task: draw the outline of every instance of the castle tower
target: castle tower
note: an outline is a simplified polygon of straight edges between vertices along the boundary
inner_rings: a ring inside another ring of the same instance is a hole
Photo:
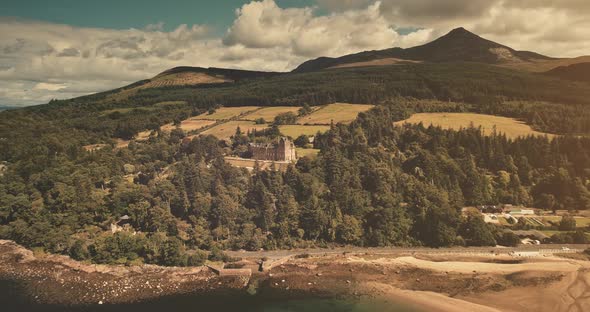
[[[250,143],[249,150],[252,154],[252,158],[259,160],[282,161],[297,161],[296,150],[293,142],[287,138],[283,137],[279,139],[278,143],[272,144],[267,143],[265,144]]]
[[[277,149],[277,160],[284,161],[294,161],[297,159],[296,156],[295,147],[292,141],[291,142],[288,138],[282,137],[281,137],[278,144]]]

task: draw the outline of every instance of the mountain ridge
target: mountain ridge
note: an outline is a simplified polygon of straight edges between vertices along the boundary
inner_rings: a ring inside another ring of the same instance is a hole
[[[322,57],[312,60],[307,61],[298,66],[293,72],[304,72],[324,69],[344,64],[358,62],[364,62],[378,59],[389,58],[394,58],[403,60],[431,62],[477,62],[491,64],[498,64],[513,61],[552,60],[553,58],[535,52],[525,51],[518,51],[507,46],[483,38],[469,31],[462,27],[458,27],[445,35],[423,45],[405,49],[397,47],[380,50],[366,51],[334,58],[326,57]]]
[[[583,63],[579,63],[565,66],[561,66],[553,69],[544,73],[546,75],[557,77],[563,79],[575,81],[590,82],[590,62]]]

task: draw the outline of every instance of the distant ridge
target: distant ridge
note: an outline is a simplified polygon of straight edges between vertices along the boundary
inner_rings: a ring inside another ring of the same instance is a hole
[[[0,111],[8,110],[11,109],[15,109],[19,107],[11,106],[4,106],[0,105]]]
[[[491,64],[499,64],[509,62],[522,62],[546,60],[551,60],[552,58],[536,53],[527,51],[518,51],[506,46],[483,38],[470,32],[464,28],[460,27],[453,30],[447,34],[429,43],[408,49],[396,48],[381,50],[361,52],[336,58],[322,57],[305,62],[295,69],[294,72],[305,72],[319,70],[334,67],[345,64],[370,61],[387,58],[392,58],[415,61],[436,62],[477,62]]]
[[[551,70],[544,73],[546,75],[557,77],[568,80],[577,81],[590,82],[590,62],[585,62],[587,63],[582,63],[574,64],[567,66],[561,66]]]
[[[212,76],[222,77],[230,80],[237,81],[242,79],[246,79],[262,77],[267,77],[274,76],[280,74],[276,72],[254,71],[234,69],[218,68],[212,67],[206,68],[202,67],[178,66],[167,70],[155,76],[153,79],[155,79],[170,75],[182,73],[199,73],[206,74]]]

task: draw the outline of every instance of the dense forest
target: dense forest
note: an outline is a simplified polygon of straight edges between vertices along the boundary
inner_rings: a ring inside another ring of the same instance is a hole
[[[52,104],[20,111],[2,113],[1,158],[7,165],[0,178],[0,238],[16,240],[20,244],[99,263],[154,263],[166,265],[192,265],[202,263],[206,256],[204,250],[212,251],[210,256],[223,260],[222,249],[268,249],[345,244],[365,246],[481,246],[516,243],[514,234],[484,223],[480,216],[461,216],[461,208],[467,205],[501,204],[532,205],[546,209],[590,209],[590,138],[574,136],[560,136],[553,140],[543,137],[530,137],[511,140],[500,134],[485,136],[476,128],[453,131],[419,125],[394,126],[393,122],[403,119],[413,112],[439,110],[455,111],[496,109],[489,103],[462,104],[389,99],[383,94],[383,103],[348,125],[334,124],[327,133],[317,136],[313,144],[322,151],[316,158],[303,158],[283,172],[239,169],[226,164],[223,157],[255,138],[250,134],[236,133],[232,146],[211,136],[200,136],[187,141],[182,130],[177,129],[168,134],[158,130],[162,120],[176,118],[178,114],[196,114],[206,109],[208,105],[195,104],[188,98],[189,107],[167,107],[157,116],[150,113],[134,115],[155,130],[146,142],[131,142],[128,148],[119,149],[108,147],[94,151],[85,151],[80,144],[103,140],[125,124],[126,116],[104,116],[90,112],[86,118],[81,111],[90,105]],[[527,104],[512,102],[499,109],[518,114],[532,110]],[[123,221],[129,224],[126,230],[111,234],[111,225]],[[288,97],[288,90],[282,89],[275,98]],[[546,102],[548,110],[559,107]],[[514,92],[523,88],[511,86]],[[271,131],[267,135],[281,135]]]

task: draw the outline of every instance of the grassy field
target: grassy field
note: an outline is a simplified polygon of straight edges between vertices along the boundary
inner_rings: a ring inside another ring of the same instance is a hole
[[[314,149],[300,148],[296,148],[297,158],[306,157],[313,158],[317,156],[317,154],[321,151],[318,149]]]
[[[249,121],[229,121],[229,122],[218,125],[206,130],[201,134],[208,135],[213,135],[220,139],[228,139],[235,134],[237,127],[239,126],[242,132],[245,133],[254,129],[258,130],[262,130],[267,128],[267,124],[258,124],[258,125],[253,122]]]
[[[503,133],[510,138],[514,138],[531,135],[545,135],[552,137],[555,135],[539,132],[534,130],[529,126],[517,120],[510,118],[488,115],[469,113],[419,113],[413,115],[408,119],[395,123],[399,125],[406,123],[410,123],[414,124],[423,123],[424,127],[432,125],[439,126],[445,129],[451,129],[458,130],[462,128],[467,128],[472,125],[476,127],[481,127],[485,134],[490,134],[496,126],[498,133]]]
[[[239,107],[222,107],[218,109],[212,114],[205,113],[198,116],[194,119],[217,120],[223,120],[230,119],[249,112],[259,109],[259,107],[253,106],[243,106]]]
[[[248,114],[240,118],[246,120],[251,120],[253,121],[257,119],[262,118],[267,122],[272,122],[276,116],[282,113],[293,112],[291,113],[297,114],[300,107],[286,106],[278,106],[274,107],[266,107]]]
[[[214,120],[200,120],[191,118],[181,122],[180,127],[180,128],[186,132],[192,131],[194,130],[198,130],[216,123],[216,121]],[[161,127],[162,132],[163,131],[168,132],[172,131],[175,127],[173,124],[167,124]]]
[[[283,135],[288,136],[294,139],[301,135],[315,136],[318,132],[327,132],[330,128],[329,126],[317,125],[282,125],[284,126],[279,126],[279,130]]]
[[[590,218],[588,217],[577,217],[577,216],[573,218],[576,220],[576,227],[585,227],[589,225],[590,225]],[[543,222],[548,221],[554,222],[555,223],[559,223],[563,217],[559,216],[546,216],[544,217],[539,217],[538,219],[542,220]]]
[[[360,112],[364,112],[374,107],[373,105],[337,103],[334,103],[321,108],[307,116],[301,117],[298,121],[299,124],[324,125],[328,125],[332,122],[337,123],[341,122],[344,123],[348,123],[356,119],[356,118]]]

